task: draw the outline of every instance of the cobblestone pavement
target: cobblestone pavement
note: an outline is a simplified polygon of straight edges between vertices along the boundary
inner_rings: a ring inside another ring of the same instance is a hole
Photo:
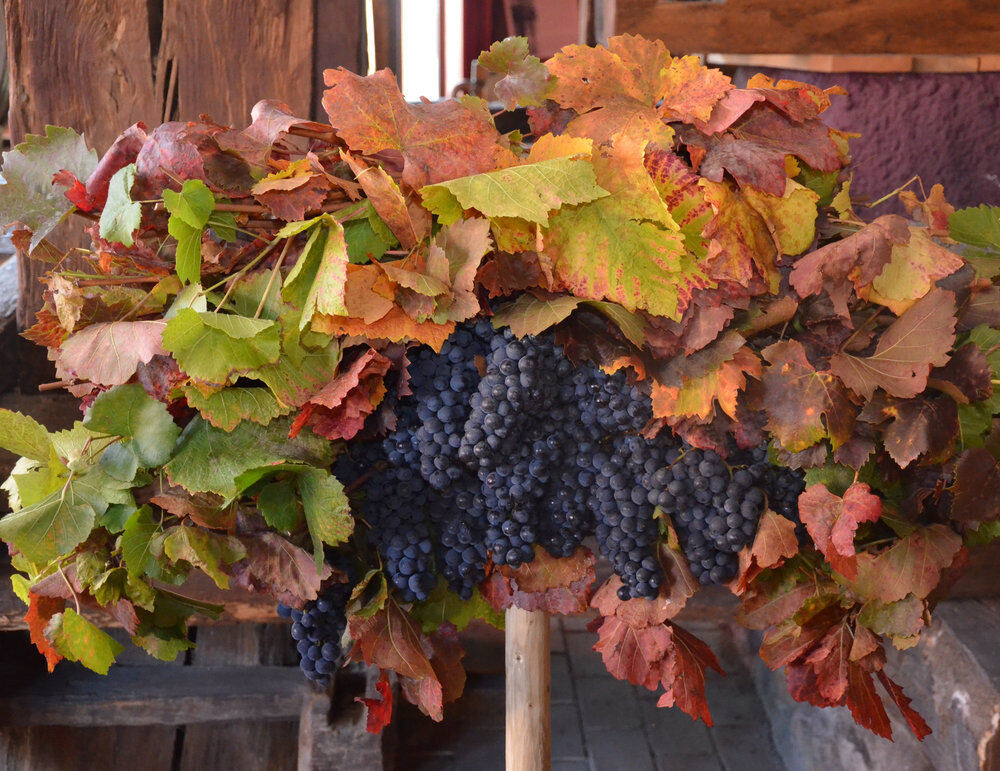
[[[710,672],[707,689],[714,726],[709,728],[678,710],[656,708],[657,694],[615,679],[607,673],[598,654],[591,649],[595,637],[584,628],[591,615],[552,620],[551,699],[552,765],[554,771],[776,771],[784,769],[772,742],[769,725],[746,668],[738,656],[726,625],[710,618],[681,619],[684,626],[710,644],[727,674],[726,678]],[[489,771],[504,768],[504,677],[500,674],[470,674],[464,697],[445,708],[445,722],[437,725],[409,705],[399,707],[397,766],[400,771],[422,770]]]

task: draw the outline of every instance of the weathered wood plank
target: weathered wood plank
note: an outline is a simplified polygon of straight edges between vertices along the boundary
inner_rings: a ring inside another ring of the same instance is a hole
[[[363,75],[367,68],[367,40],[365,28],[364,0],[325,0],[318,3],[316,8],[315,69],[313,76],[313,116],[325,120],[325,113],[322,106],[322,98],[325,87],[323,72],[327,69],[344,68]]]
[[[171,771],[174,745],[177,729],[173,727],[146,726],[122,727],[111,730],[57,726],[6,729],[0,732],[0,769],[40,771],[93,771],[96,767],[106,771],[135,771],[140,757],[142,771]]]
[[[63,665],[50,675],[45,674],[25,685],[6,688],[0,696],[0,724],[7,727],[45,725],[83,726],[176,725],[245,720],[249,714],[259,721],[298,720],[306,687],[298,667],[223,666],[219,667],[114,667],[106,677],[86,671],[79,667]]]
[[[826,0],[802,0],[792,3],[782,0],[727,0],[723,3],[661,2],[657,0],[617,0],[615,31],[662,39],[673,53],[716,52],[720,53],[961,54],[996,53],[1000,44],[1000,5],[992,0],[879,0],[875,2],[830,2]]]

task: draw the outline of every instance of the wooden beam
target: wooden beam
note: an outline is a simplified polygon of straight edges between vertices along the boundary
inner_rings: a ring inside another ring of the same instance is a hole
[[[550,768],[551,743],[550,710],[550,638],[549,615],[540,611],[532,612],[513,607],[506,611],[505,619],[506,639],[505,651],[506,669],[506,771],[545,771]]]
[[[661,2],[657,0],[617,0],[616,33],[631,33],[662,39],[672,53],[724,52],[728,53],[911,54],[979,54],[1000,52],[1000,4],[992,0],[874,0],[832,3],[828,0],[727,0],[723,2]]]
[[[298,720],[307,686],[298,667],[267,666],[176,667],[142,666],[138,667],[114,667],[104,676],[74,667],[59,667],[53,674],[43,673],[36,679],[20,686],[5,676],[6,684],[0,698],[0,725],[5,727],[51,725],[76,726],[141,725],[167,725],[246,720],[248,716],[255,720]]]

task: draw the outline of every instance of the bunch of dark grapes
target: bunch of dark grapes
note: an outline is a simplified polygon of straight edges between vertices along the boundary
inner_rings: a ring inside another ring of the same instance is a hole
[[[353,582],[332,584],[322,591],[317,599],[308,603],[300,610],[280,603],[277,607],[278,616],[291,619],[291,636],[295,640],[300,659],[300,668],[308,679],[322,686],[327,685],[336,669],[343,663],[345,653],[342,648],[342,641],[346,628],[346,608],[353,590]]]

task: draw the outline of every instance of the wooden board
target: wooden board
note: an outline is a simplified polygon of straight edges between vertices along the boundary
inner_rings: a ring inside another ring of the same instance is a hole
[[[259,721],[274,720],[295,721],[299,717],[306,686],[298,667],[240,666],[203,667],[187,666],[166,668],[154,666],[113,668],[106,677],[70,665],[60,667],[51,675],[45,674],[27,684],[11,688],[6,686],[0,696],[0,727],[41,725],[84,726],[168,725],[244,720],[249,714]]]
[[[668,0],[616,0],[615,34],[630,33],[661,39],[673,53],[717,52],[721,53],[956,54],[984,54],[1000,52],[1000,4],[992,0],[837,0],[726,0],[722,2],[672,2]]]
[[[106,771],[134,771],[138,766],[144,771],[173,771],[173,752],[177,729],[172,727],[145,726],[123,727],[112,730],[95,730],[88,728],[38,726],[0,731],[0,769],[40,771],[92,771],[96,768]],[[141,758],[141,766],[136,765]]]
[[[904,54],[733,54],[711,53],[706,56],[706,62],[711,65],[720,65],[798,70],[811,72],[838,73],[848,72],[879,73],[918,72],[927,73],[986,72],[1000,70],[1000,55],[920,55],[916,56]]]

